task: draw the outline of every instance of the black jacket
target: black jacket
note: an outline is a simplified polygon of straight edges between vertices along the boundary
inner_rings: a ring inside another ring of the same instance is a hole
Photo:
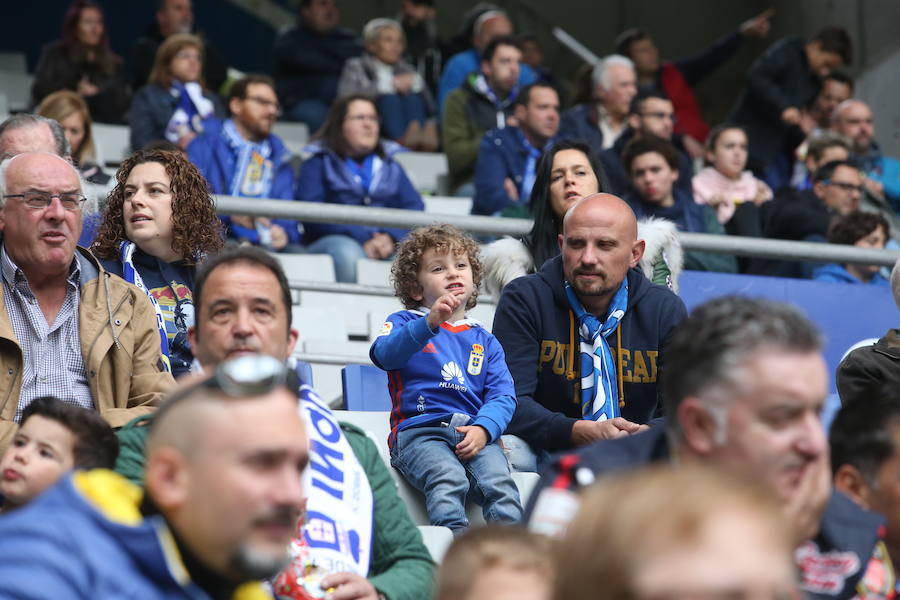
[[[504,348],[507,364],[515,382],[518,406],[506,432],[523,438],[536,450],[556,451],[571,448],[571,430],[575,422],[582,417],[578,392],[580,376],[577,358],[580,352],[578,326],[565,295],[561,256],[546,262],[539,272],[513,280],[504,289],[496,309],[492,331]],[[640,271],[633,269],[628,272],[629,298],[626,312],[616,332],[607,338],[623,380],[622,416],[631,421],[645,423],[653,417],[659,406],[657,388],[658,374],[663,362],[662,349],[673,328],[686,317],[687,311],[681,299],[665,287],[650,283]]]
[[[874,388],[882,386],[889,386],[894,389],[900,389],[900,329],[890,329],[875,345],[858,348],[841,361],[836,370],[836,385],[843,405],[865,395],[872,393]]]

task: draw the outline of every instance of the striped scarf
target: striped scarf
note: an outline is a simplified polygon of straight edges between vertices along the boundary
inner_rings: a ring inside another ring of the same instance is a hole
[[[164,316],[161,308],[155,297],[150,293],[133,263],[133,256],[136,246],[133,242],[123,241],[120,244],[120,257],[123,267],[123,278],[137,287],[148,296],[151,302],[155,311],[160,338],[162,361],[165,371],[171,372],[171,366],[169,356],[169,345]]]

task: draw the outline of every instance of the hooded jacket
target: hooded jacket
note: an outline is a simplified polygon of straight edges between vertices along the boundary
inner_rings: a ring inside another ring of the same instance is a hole
[[[87,250],[78,247],[75,255],[81,270],[81,279],[78,315],[81,347],[94,406],[112,427],[119,427],[135,417],[153,411],[158,401],[174,384],[172,376],[161,369],[161,350],[155,312],[150,301],[140,289],[105,271]],[[24,369],[23,353],[15,334],[5,304],[4,294],[0,294],[0,405],[0,450],[5,449],[18,427],[14,420],[20,394]]]
[[[217,119],[210,119],[205,122],[205,130],[191,142],[187,149],[188,157],[208,181],[212,192],[216,194],[230,194],[231,182],[235,172],[237,158],[223,132],[224,121]],[[271,145],[272,152],[270,158],[274,171],[271,187],[266,198],[289,200],[293,198],[294,172],[290,161],[293,156],[278,136],[270,134],[266,141]],[[231,238],[246,241],[254,245],[259,245],[259,235],[255,228],[249,228],[234,224],[229,215],[219,215]],[[285,230],[290,244],[299,244],[301,236],[297,221],[286,219],[273,219],[272,222],[281,226]]]
[[[559,256],[547,261],[538,273],[512,280],[504,289],[497,306],[492,331],[504,348],[508,367],[515,383],[518,406],[506,432],[523,438],[535,449],[553,451],[572,448],[571,433],[574,423],[582,417],[579,397],[581,373],[575,357],[581,352],[577,321],[565,295],[562,260]],[[657,384],[663,348],[673,328],[688,315],[684,303],[666,287],[650,283],[639,270],[631,269],[627,274],[629,289],[627,310],[618,327],[607,339],[616,360],[617,376],[623,384],[621,416],[631,421],[645,424],[659,410]]]
[[[867,284],[887,287],[890,286],[890,282],[878,272],[874,273],[872,277],[869,281],[862,281],[850,273],[843,264],[829,263],[818,268],[813,272],[813,280],[837,283],[860,284]]]
[[[172,532],[161,515],[144,517],[140,511],[142,490],[112,471],[99,469],[66,476],[53,487],[30,503],[0,520],[0,535],[4,543],[0,545],[0,598],[64,598],[68,599],[119,598],[206,600],[211,597],[192,580]],[[271,597],[258,582],[251,582],[238,587],[232,596],[233,600],[263,600]]]
[[[297,181],[295,199],[303,201],[424,211],[424,203],[400,164],[392,156],[403,150],[402,146],[393,142],[381,140],[385,155],[380,158],[381,166],[374,171],[370,190],[364,190],[361,184],[351,172],[343,159],[330,149],[319,143],[312,143],[304,149],[312,154],[303,164]],[[406,237],[408,230],[344,224],[305,223],[305,243],[309,244],[324,236],[336,234],[350,236],[362,245],[378,232],[389,233],[397,242]]]
[[[865,511],[841,493],[832,491],[821,520],[818,534],[795,551],[795,558],[803,589],[810,600],[827,599],[838,600],[855,598],[858,589],[893,589],[893,569],[880,569],[885,550],[879,531],[883,519],[874,513]],[[536,510],[535,520],[543,522],[544,516],[539,505],[542,493],[549,487],[573,491],[602,475],[673,461],[662,418],[654,421],[648,431],[618,439],[602,440],[571,453],[558,456],[542,471],[542,475],[531,496],[526,518],[531,520]],[[556,515],[556,523],[570,520],[574,512],[566,515]],[[860,593],[860,597],[887,597],[874,595],[870,596]]]

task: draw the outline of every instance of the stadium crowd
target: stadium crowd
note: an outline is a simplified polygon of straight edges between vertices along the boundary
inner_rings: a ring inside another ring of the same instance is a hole
[[[678,292],[683,270],[789,277],[888,288],[900,308],[900,268],[744,258],[681,249],[679,231],[895,249],[900,238],[900,162],[879,150],[871,107],[854,95],[852,39],[840,25],[775,41],[755,61],[725,123],[707,124],[693,90],[752,38],[767,38],[775,12],[766,9],[687,59],[664,60],[647,30],[629,28],[614,39],[615,52],[583,67],[573,95],[544,63],[540,42],[495,5],[481,4],[461,16],[462,35],[445,43],[436,35],[436,0],[402,0],[399,15],[372,19],[358,33],[342,26],[337,0],[301,0],[297,22],[274,41],[272,74],[235,74],[217,48],[195,31],[192,0],[156,0],[156,15],[124,60],[112,51],[101,5],[93,0],[74,0],[64,16],[61,37],[43,47],[32,87],[32,109],[0,122],[0,597],[400,600],[748,598],[895,599],[900,549],[900,330],[845,355],[835,374],[840,406],[832,424],[821,419],[829,387],[821,331],[794,305],[740,296],[715,297],[689,312]],[[330,254],[338,282],[355,283],[360,259],[389,260],[396,307],[371,342],[368,358],[387,375],[389,436],[378,440],[321,399],[296,353],[299,338],[282,254]],[[522,238],[476,239],[447,223],[413,229],[217,214],[213,195],[425,211],[424,200],[396,156],[409,151],[445,153],[449,192],[471,200],[471,214],[533,220],[532,230]],[[132,152],[113,173],[98,162],[91,128],[95,123],[128,124]],[[298,157],[272,129],[280,119],[306,124],[313,136]],[[482,293],[498,298],[491,328],[470,317]],[[422,505],[443,546],[415,524],[410,498]],[[86,198],[88,182],[111,190],[99,209]]]

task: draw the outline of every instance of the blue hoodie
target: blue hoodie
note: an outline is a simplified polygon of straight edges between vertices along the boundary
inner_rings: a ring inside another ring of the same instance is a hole
[[[212,192],[216,194],[229,194],[230,184],[235,168],[236,158],[223,132],[224,121],[214,119],[206,122],[204,132],[193,140],[187,148],[188,156],[208,181]],[[290,161],[292,156],[280,138],[272,134],[267,139],[273,149],[271,158],[275,172],[268,198],[289,200],[293,198],[294,173]],[[226,228],[229,238],[243,240],[255,245],[260,244],[259,236],[256,230],[233,224],[229,215],[219,215]],[[300,244],[301,236],[297,221],[285,219],[273,219],[272,223],[280,225],[287,233],[290,244]]]
[[[296,187],[295,198],[302,201],[361,206],[381,207],[424,211],[424,203],[400,164],[393,159],[394,155],[404,149],[398,143],[382,141],[385,156],[377,160],[373,172],[373,178],[369,189],[365,190],[358,179],[336,153],[319,143],[314,143],[304,148],[313,155],[302,165]],[[402,240],[408,233],[406,229],[343,224],[304,223],[307,244],[325,236],[336,234],[350,236],[362,245],[378,232],[388,233],[396,241]]]
[[[582,417],[576,389],[581,376],[575,358],[579,353],[578,320],[574,317],[565,294],[561,256],[547,261],[538,273],[515,279],[504,288],[496,309],[492,331],[504,348],[507,363],[515,384],[518,406],[506,432],[523,438],[536,450],[554,451],[571,448],[571,433],[574,423]],[[607,338],[623,379],[622,416],[632,422],[645,423],[652,418],[659,408],[657,384],[659,370],[663,360],[663,347],[673,328],[688,315],[681,299],[664,286],[651,284],[638,269],[628,271],[629,296],[626,312],[617,329]]]
[[[869,282],[865,282],[855,277],[841,264],[831,263],[818,268],[813,273],[813,279],[819,281],[856,284],[866,284],[880,286],[889,286],[890,282],[877,271]]]

